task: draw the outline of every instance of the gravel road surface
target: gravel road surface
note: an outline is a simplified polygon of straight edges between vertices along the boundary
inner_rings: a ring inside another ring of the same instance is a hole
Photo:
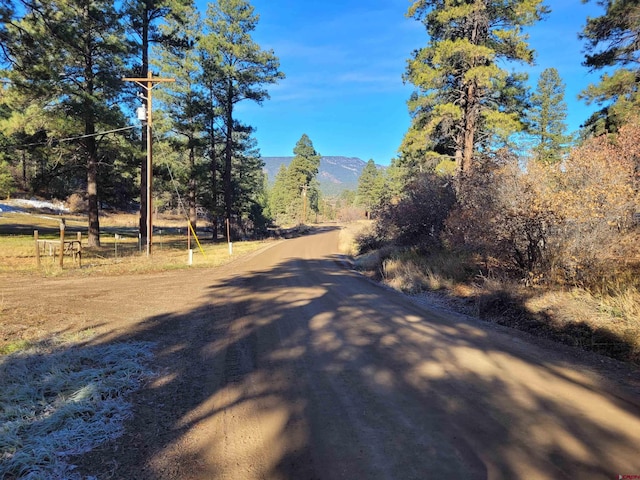
[[[575,353],[567,348],[530,340],[525,336],[416,304],[406,297],[375,284],[346,268],[337,250],[338,228],[326,227],[315,234],[278,243],[220,269],[180,271],[154,275],[96,279],[64,279],[44,282],[39,288],[38,300],[53,302],[62,287],[75,308],[59,326],[59,331],[92,327],[100,334],[95,341],[150,340],[157,343],[154,367],[160,374],[133,397],[134,413],[124,436],[76,460],[80,471],[107,479],[335,479],[617,479],[621,475],[640,475],[640,400],[628,387],[638,381],[638,371]],[[20,286],[19,282],[6,289],[8,302]]]

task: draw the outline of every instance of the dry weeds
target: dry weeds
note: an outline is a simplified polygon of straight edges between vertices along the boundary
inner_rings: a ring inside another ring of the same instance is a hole
[[[423,292],[439,292],[451,308],[493,322],[526,331],[533,334],[633,363],[640,363],[640,292],[637,287],[620,283],[603,286],[603,293],[597,294],[578,288],[564,288],[545,286],[529,286],[493,275],[484,276],[479,273],[482,266],[458,255],[438,253],[427,256],[409,250],[395,253],[374,251],[358,257],[355,263],[361,269],[379,277],[384,283],[397,290],[411,294],[419,294]]]

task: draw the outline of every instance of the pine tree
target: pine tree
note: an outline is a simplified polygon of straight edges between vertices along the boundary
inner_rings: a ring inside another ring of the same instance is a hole
[[[414,123],[409,133],[414,151],[424,148],[447,154],[453,153],[459,173],[464,174],[472,168],[473,158],[481,130],[505,137],[521,128],[518,116],[511,108],[510,102],[500,101],[507,88],[519,84],[508,72],[498,66],[500,61],[518,61],[528,63],[533,62],[533,52],[528,46],[522,28],[538,21],[547,11],[540,0],[416,0],[409,9],[408,15],[423,22],[430,38],[429,46],[416,51],[409,62],[405,79],[417,87],[409,103]]]
[[[356,203],[367,210],[367,215],[370,219],[372,209],[380,202],[382,195],[382,185],[381,181],[383,178],[378,169],[373,159],[370,159],[365,166],[358,180],[358,184],[356,194]]]
[[[630,116],[635,114],[640,104],[640,92],[638,88],[638,76],[640,72],[640,60],[638,54],[640,42],[640,4],[635,0],[611,0],[606,2],[597,2],[607,8],[604,15],[588,19],[581,36],[586,42],[586,54],[584,65],[593,70],[606,69],[612,67],[619,67],[615,71],[603,74],[599,84],[589,86],[580,96],[590,104],[595,103],[605,106],[585,122],[586,131],[596,135],[607,132],[615,132]]]
[[[305,222],[310,199],[315,199],[317,211],[317,203],[319,187],[314,181],[319,171],[321,156],[315,149],[311,140],[306,134],[303,134],[293,149],[294,156],[287,170],[287,181],[289,190],[295,194],[291,202],[295,205],[300,205],[300,209],[294,208],[301,212],[301,223]]]
[[[181,24],[189,18],[186,14],[190,9],[193,0],[134,0],[125,3],[125,13],[129,27],[128,37],[133,51],[140,63],[135,62],[133,66],[133,76],[140,77],[146,77],[149,70],[152,45],[159,45],[169,48],[184,46],[187,41],[179,35]],[[143,154],[140,160],[140,217],[139,228],[142,244],[146,243],[147,227],[147,183],[147,165],[145,152],[147,143],[146,129],[142,129],[141,145]],[[147,93],[142,89],[140,93],[143,97]]]
[[[208,6],[205,26],[207,33],[201,40],[202,47],[210,60],[206,67],[210,76],[217,102],[222,112],[222,119],[224,126],[224,153],[223,176],[225,218],[231,225],[234,215],[234,193],[232,187],[232,177],[234,144],[235,108],[238,103],[244,100],[250,100],[260,103],[269,98],[265,85],[275,83],[284,76],[279,70],[279,62],[273,51],[265,51],[252,39],[251,34],[255,29],[259,18],[247,0],[220,0]]]
[[[196,211],[203,139],[204,123],[203,108],[204,100],[201,87],[202,69],[198,51],[188,45],[194,45],[201,28],[199,12],[192,6],[182,7],[179,17],[168,17],[160,27],[158,33],[166,37],[177,35],[187,41],[183,43],[160,44],[155,48],[156,58],[152,63],[161,69],[161,75],[177,79],[175,83],[168,83],[158,90],[156,96],[162,102],[167,114],[169,133],[176,148],[187,152],[187,196],[189,221],[196,231],[197,219]]]
[[[528,131],[535,139],[534,151],[536,159],[544,163],[550,164],[559,162],[566,151],[569,138],[565,133],[567,128],[564,121],[567,115],[567,106],[564,100],[564,85],[556,68],[547,68],[542,72],[537,85],[537,89],[531,98],[531,109],[528,116]]]
[[[243,231],[244,237],[262,233],[266,227],[266,221],[263,210],[264,182],[263,162],[260,155],[256,139],[252,136],[253,128],[237,123],[234,129],[234,144],[232,186],[234,203],[232,207],[237,216],[237,227]]]
[[[381,199],[382,202],[390,202],[398,199],[402,196],[405,185],[407,184],[410,177],[408,169],[404,166],[399,158],[392,159],[390,164],[383,172],[382,184],[383,184]]]
[[[315,149],[312,142],[307,135],[303,134],[293,149],[294,156],[288,167],[284,164],[279,169],[269,196],[270,211],[275,220],[282,224],[296,222],[303,223],[307,213],[320,211],[321,199],[320,187],[316,177],[320,166],[321,156]]]
[[[269,194],[269,208],[271,216],[279,223],[282,223],[287,215],[291,197],[291,193],[287,188],[287,166],[283,163],[279,169],[274,180],[274,183]]]
[[[296,144],[293,150],[294,156],[289,166],[289,176],[293,178],[299,189],[303,188],[304,185],[308,186],[312,180],[318,173],[321,159],[321,155],[316,151],[310,138],[304,133]]]
[[[109,127],[122,126],[124,120],[119,109],[113,107],[121,91],[122,81],[123,60],[129,52],[124,38],[120,13],[114,7],[113,1],[101,0],[87,2],[79,0],[35,0],[24,3],[23,18],[12,21],[5,32],[9,40],[3,53],[8,56],[13,68],[9,73],[14,86],[28,92],[32,97],[45,99],[50,103],[52,111],[68,118],[79,127],[83,136],[78,142],[85,164],[88,207],[88,241],[90,246],[100,246],[98,165],[101,156],[96,135],[99,127]]]

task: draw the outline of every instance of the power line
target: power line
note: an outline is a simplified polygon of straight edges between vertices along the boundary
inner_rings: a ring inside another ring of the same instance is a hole
[[[28,144],[14,145],[10,145],[11,148],[16,148],[18,149],[26,147],[44,145],[49,145],[57,143],[74,141],[77,140],[92,137],[104,135],[132,129],[140,127],[138,126],[131,126],[127,127],[124,127],[107,131],[73,137],[69,137],[60,139],[52,139],[47,141],[30,143]]]

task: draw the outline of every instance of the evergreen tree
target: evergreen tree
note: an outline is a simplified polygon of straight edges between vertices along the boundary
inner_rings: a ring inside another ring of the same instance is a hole
[[[269,98],[265,85],[275,83],[284,76],[279,70],[279,61],[272,51],[263,51],[250,35],[255,29],[259,18],[247,0],[219,0],[208,6],[205,24],[208,33],[201,39],[201,45],[211,60],[207,66],[210,75],[214,77],[212,84],[216,86],[214,94],[222,112],[222,119],[224,126],[224,153],[223,176],[225,218],[231,225],[235,213],[233,209],[234,204],[232,178],[234,145],[235,105],[244,100],[250,100],[260,103]]]
[[[270,212],[278,223],[285,224],[294,222],[303,223],[306,215],[312,212],[318,213],[322,202],[319,183],[316,178],[319,170],[321,156],[314,148],[312,142],[307,135],[303,134],[293,149],[294,156],[288,167],[284,164],[279,169],[269,196]]]
[[[15,189],[15,182],[10,170],[9,164],[5,159],[0,158],[0,199],[9,198]]]
[[[409,63],[405,78],[417,87],[409,103],[414,123],[405,142],[413,146],[413,151],[432,150],[438,153],[453,154],[457,162],[458,172],[464,174],[470,170],[481,130],[506,137],[520,128],[519,119],[511,101],[505,101],[505,92],[521,83],[497,64],[503,61],[533,62],[533,51],[528,47],[522,27],[532,25],[548,11],[539,0],[415,0],[407,14],[425,24],[430,40],[429,46],[416,51]]]
[[[367,210],[367,215],[370,219],[371,211],[381,200],[383,185],[381,181],[383,181],[383,177],[379,172],[373,159],[370,159],[365,166],[358,180],[358,184],[356,194],[356,203]]]
[[[158,31],[166,37],[178,35],[188,41],[180,43],[159,44],[155,50],[157,54],[153,63],[161,69],[162,75],[176,79],[176,83],[168,83],[155,94],[163,103],[167,114],[169,133],[176,148],[187,152],[187,199],[189,220],[195,231],[197,223],[198,182],[201,172],[204,123],[203,110],[204,99],[200,82],[203,73],[197,49],[187,47],[187,45],[195,44],[201,25],[199,14],[193,6],[182,7],[179,17],[168,17]]]
[[[68,145],[58,145],[59,155],[64,148],[57,167],[49,160],[56,156],[54,148],[47,144],[47,138],[62,138],[68,136],[69,129],[60,124],[56,115],[47,108],[45,99],[34,97],[30,90],[4,84],[1,90],[1,102],[0,129],[2,133],[4,146],[3,155],[9,164],[21,170],[19,185],[21,189],[32,194],[46,197],[55,195],[52,188],[58,174],[62,174],[62,166],[67,175],[71,176],[67,166],[75,164],[73,152]]]
[[[297,189],[300,190],[306,185],[307,187],[317,175],[320,167],[321,155],[316,151],[310,138],[304,133],[296,144],[293,150],[294,156],[289,166],[289,176],[293,178],[293,182],[298,185]]]
[[[320,212],[321,208],[322,197],[322,193],[320,189],[320,184],[317,178],[313,178],[310,182],[307,194],[308,210],[309,214],[314,212],[317,220],[317,216]]]
[[[319,171],[321,156],[315,149],[311,140],[306,134],[303,134],[293,149],[294,156],[287,170],[287,186],[292,195],[291,203],[293,204],[294,211],[300,212],[301,223],[305,222],[310,199],[315,199],[316,210],[317,212],[317,200],[319,196],[319,185],[314,181]]]
[[[535,139],[534,151],[537,160],[549,164],[559,162],[566,151],[569,138],[565,133],[567,128],[564,122],[567,115],[567,106],[564,100],[564,85],[556,68],[547,68],[542,73],[539,79],[536,92],[531,97],[531,109],[528,116],[528,131]]]
[[[128,53],[123,31],[121,17],[113,3],[103,0],[88,2],[77,0],[32,0],[23,4],[23,17],[5,27],[8,40],[4,50],[13,67],[9,74],[14,85],[31,95],[48,101],[51,111],[70,118],[72,124],[76,124],[83,136],[78,142],[80,149],[79,153],[85,160],[86,188],[88,203],[88,241],[91,246],[100,245],[98,170],[100,157],[100,144],[96,136],[99,127],[104,129],[123,126],[124,120],[116,102],[122,87],[123,60]]]
[[[619,67],[615,71],[603,74],[599,84],[589,86],[580,96],[590,104],[594,102],[605,106],[588,119],[585,125],[588,132],[596,135],[607,132],[615,132],[631,115],[636,113],[640,103],[640,92],[638,88],[638,76],[640,72],[640,58],[638,54],[640,42],[640,4],[635,0],[610,0],[606,2],[597,2],[606,8],[604,15],[588,19],[581,36],[586,42],[586,54],[584,65],[593,70],[606,69],[612,67]]]
[[[384,171],[382,177],[383,188],[381,201],[388,202],[400,198],[404,190],[405,185],[408,183],[410,176],[407,168],[403,166],[400,158],[393,158],[390,164]]]
[[[223,195],[219,180],[223,176],[219,160],[224,154],[224,129],[219,126],[223,113],[218,100],[222,97],[221,93],[224,89],[219,69],[221,62],[218,51],[210,45],[206,35],[198,41],[197,46],[202,72],[200,81],[204,100],[203,105],[204,126],[206,141],[205,153],[208,159],[209,189],[209,194],[205,202],[212,219],[212,237],[215,241],[218,237],[218,220],[225,214],[221,208],[223,204]]]
[[[169,48],[184,46],[189,42],[180,35],[181,25],[189,18],[186,14],[191,10],[192,0],[134,0],[125,3],[125,13],[129,27],[128,36],[134,55],[138,57],[133,66],[133,76],[146,77],[149,70],[152,45],[159,45]],[[146,243],[147,227],[147,183],[147,165],[145,152],[147,143],[146,134],[146,129],[142,129],[141,145],[143,153],[139,160],[140,166],[140,219],[139,228],[142,244]],[[141,89],[140,93],[145,96],[145,90]]]
[[[287,166],[283,163],[279,169],[274,180],[274,183],[269,194],[269,209],[271,215],[277,223],[283,223],[288,216],[289,205],[290,205],[292,198],[291,193],[287,187]]]
[[[237,226],[243,232],[244,236],[251,236],[257,233],[263,233],[266,226],[266,220],[264,214],[264,174],[263,170],[264,164],[260,156],[256,140],[252,136],[253,128],[237,123],[234,129],[234,142],[232,186],[234,203],[232,207],[238,217]]]

